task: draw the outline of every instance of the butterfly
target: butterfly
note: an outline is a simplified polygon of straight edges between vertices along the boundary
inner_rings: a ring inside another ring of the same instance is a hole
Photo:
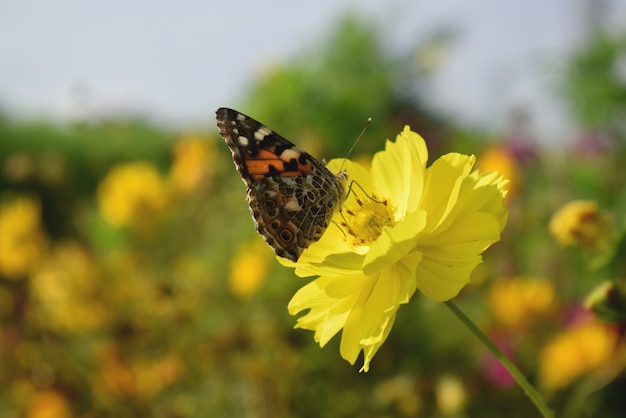
[[[256,229],[278,256],[297,261],[303,251],[313,243],[319,240],[329,225],[334,214],[341,206],[345,198],[345,184],[347,177],[346,171],[334,174],[320,162],[280,135],[254,119],[230,108],[221,108],[216,111],[217,125],[222,136],[230,149],[236,167],[247,187],[247,198]]]

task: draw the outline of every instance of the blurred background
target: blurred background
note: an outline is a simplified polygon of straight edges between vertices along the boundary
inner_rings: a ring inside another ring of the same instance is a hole
[[[337,337],[321,350],[310,332],[295,329],[285,307],[296,290],[307,282],[281,266],[256,232],[245,201],[245,190],[215,125],[214,112],[220,106],[233,107],[266,124],[320,159],[343,158],[369,117],[374,119],[352,157],[366,162],[407,124],[428,141],[431,162],[443,153],[456,152],[476,154],[480,171],[498,171],[511,180],[506,203],[511,214],[502,241],[488,250],[471,283],[456,300],[540,390],[559,417],[621,417],[625,408],[624,282],[626,253],[623,237],[626,202],[626,0],[528,1],[524,2],[404,1],[232,2],[166,1],[106,2],[7,0],[0,2],[0,386],[0,416],[38,418],[95,417],[527,417],[539,415],[505,371],[443,306],[416,294],[410,304],[402,307],[390,336],[365,375],[339,357]]]

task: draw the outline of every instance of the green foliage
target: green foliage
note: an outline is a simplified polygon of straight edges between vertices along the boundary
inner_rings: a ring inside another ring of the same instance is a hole
[[[324,143],[327,159],[345,156],[364,126],[368,117],[372,117],[373,121],[355,152],[359,154],[370,154],[383,147],[382,139],[389,138],[389,132],[398,132],[406,122],[420,120],[418,128],[433,130],[440,126],[435,115],[428,112],[419,104],[416,96],[409,96],[413,86],[407,82],[407,68],[384,47],[376,32],[372,30],[373,23],[353,18],[344,18],[318,47],[308,49],[286,65],[277,63],[263,74],[251,88],[251,92],[242,109],[264,123],[276,128],[283,135],[294,140],[300,139],[307,143]]]
[[[612,131],[619,130],[622,136],[626,135],[624,120],[626,120],[626,36],[612,36],[601,34],[593,38],[582,50],[575,54],[568,68],[566,83],[566,93],[570,101],[574,113],[577,119],[588,127]]]

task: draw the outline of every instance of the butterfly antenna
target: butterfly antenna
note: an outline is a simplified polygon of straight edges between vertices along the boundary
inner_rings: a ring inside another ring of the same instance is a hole
[[[372,121],[373,120],[370,116],[367,120],[365,125],[357,138],[353,143],[350,149],[349,149],[339,170],[339,172],[341,172],[345,163],[345,160],[349,157],[356,146],[363,136],[367,129],[370,125]]]

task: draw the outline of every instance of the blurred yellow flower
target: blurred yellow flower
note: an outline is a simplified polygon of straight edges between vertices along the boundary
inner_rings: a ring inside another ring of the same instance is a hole
[[[565,387],[584,374],[598,368],[606,362],[615,351],[618,338],[618,333],[616,328],[589,318],[560,333],[550,340],[540,353],[540,377],[543,384],[547,389],[557,389]]]
[[[69,242],[58,244],[34,273],[30,282],[30,293],[33,300],[33,306],[42,324],[47,328],[63,332],[83,332],[95,329],[102,325],[107,317],[107,308],[102,301],[98,268],[85,249],[77,243]]]
[[[498,239],[508,217],[502,202],[506,193],[502,187],[507,183],[498,173],[482,174],[472,170],[475,157],[452,153],[442,157],[426,168],[428,153],[423,139],[406,126],[394,142],[388,141],[385,151],[377,153],[372,161],[371,172],[348,160],[333,160],[328,164],[331,171],[347,170],[352,186],[341,212],[335,213],[332,225],[319,240],[303,252],[297,263],[281,260],[285,265],[294,267],[300,277],[317,275],[321,276],[295,293],[288,307],[292,315],[308,309],[308,313],[298,319],[296,327],[315,331],[315,339],[322,347],[343,328],[340,348],[341,356],[353,365],[362,350],[364,354],[363,371],[367,371],[372,358],[388,336],[400,305],[407,303],[417,288],[430,299],[445,301],[454,297],[469,281],[471,272],[482,260],[481,253]]]
[[[422,408],[422,401],[419,396],[419,392],[416,388],[418,384],[414,376],[406,375],[398,375],[382,381],[376,388],[374,394],[375,400],[385,406],[393,404],[399,416],[413,417],[418,416]]]
[[[549,224],[549,230],[559,243],[566,246],[580,245],[592,251],[602,251],[610,248],[614,238],[614,231],[613,218],[608,212],[600,210],[599,206],[595,201],[587,200],[576,200],[568,203],[559,209],[553,216]]]
[[[31,400],[26,414],[26,418],[69,418],[73,416],[69,403],[62,395],[55,391],[49,390],[48,390],[37,393]]]
[[[265,281],[268,274],[270,263],[273,259],[272,254],[263,240],[259,238],[251,242],[242,245],[230,262],[229,289],[234,296],[244,299],[253,295],[258,291]]]
[[[45,239],[41,227],[41,210],[39,201],[36,197],[22,196],[17,196],[1,201],[0,206],[0,277],[13,280],[23,278],[38,262],[45,248]]]
[[[213,165],[211,161],[215,156],[215,146],[209,137],[196,134],[191,134],[184,136],[176,142],[173,150],[174,160],[170,172],[170,178],[175,188],[185,193],[188,193],[196,189],[209,179]]]
[[[100,367],[100,373],[91,377],[91,385],[93,389],[100,396],[106,398],[111,394],[125,397],[136,394],[136,383],[132,372],[127,364],[122,358],[117,347],[111,343],[108,342],[99,348],[97,356],[97,363]]]
[[[435,388],[435,392],[437,401],[437,405],[439,410],[443,416],[459,416],[467,404],[468,398],[468,393],[460,378],[452,375],[445,375],[438,379]]]
[[[155,396],[165,388],[176,382],[181,375],[184,365],[182,360],[178,354],[168,354],[157,359],[149,358],[138,359],[131,367],[135,382],[137,393],[146,398],[151,398]]]
[[[116,396],[138,396],[146,399],[150,399],[157,395],[164,389],[176,382],[184,371],[184,362],[178,354],[166,354],[158,358],[140,357],[129,360],[120,354],[119,348],[111,344],[107,343],[99,348],[98,359],[100,367],[100,373],[91,378],[92,388],[102,397],[107,397],[112,394]]]
[[[507,198],[509,199],[516,194],[520,184],[520,167],[514,155],[504,144],[491,147],[482,153],[477,163],[477,168],[483,172],[487,172],[496,171],[509,181],[505,188],[508,192]]]
[[[531,279],[513,278],[498,280],[492,285],[489,291],[488,299],[490,307],[493,312],[496,319],[505,326],[512,328],[521,328],[528,324],[529,320],[533,319],[537,314],[545,313],[551,308],[555,298],[555,290],[553,284],[544,279]]]
[[[114,166],[98,186],[97,195],[100,210],[107,222],[116,227],[128,226],[151,219],[166,206],[168,199],[168,191],[166,183],[154,166],[148,162],[140,161]]]

